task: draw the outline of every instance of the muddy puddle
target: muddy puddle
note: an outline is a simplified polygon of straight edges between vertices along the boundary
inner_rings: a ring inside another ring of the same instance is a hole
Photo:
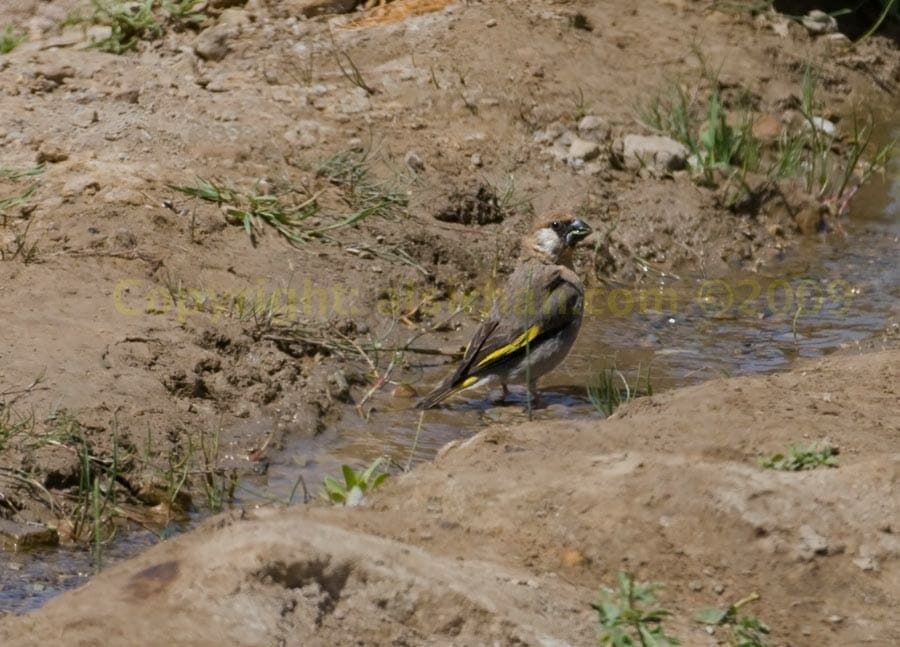
[[[656,392],[724,376],[750,375],[788,369],[798,359],[819,357],[879,339],[900,317],[900,264],[896,263],[900,234],[900,163],[896,160],[885,182],[874,181],[855,201],[844,233],[806,239],[782,261],[772,262],[759,272],[711,279],[700,276],[661,276],[648,268],[649,280],[641,290],[607,286],[592,295],[589,311],[577,345],[563,366],[543,382],[544,407],[534,412],[534,418],[576,418],[600,415],[591,404],[586,387],[600,370],[614,367],[633,385],[639,372],[649,377]],[[363,465],[379,456],[390,456],[395,469],[432,459],[440,447],[452,440],[469,437],[488,423],[525,421],[524,396],[516,391],[507,406],[492,406],[489,394],[477,393],[453,399],[448,406],[427,412],[417,438],[418,415],[411,399],[394,398],[386,387],[371,400],[374,410],[366,421],[349,408],[340,422],[314,438],[288,436],[283,450],[274,455],[263,474],[242,479],[236,491],[238,505],[264,505],[319,496],[323,476],[339,473],[341,464]],[[52,596],[85,583],[95,571],[95,559],[89,550],[61,549],[17,555],[0,551],[0,613],[20,613],[39,607]],[[161,540],[157,533],[142,531],[129,533],[104,551],[104,566],[126,558]],[[429,358],[396,378],[417,383],[425,371],[433,383],[447,370]],[[273,419],[248,420],[234,433],[272,429]],[[190,524],[166,534],[187,530]]]

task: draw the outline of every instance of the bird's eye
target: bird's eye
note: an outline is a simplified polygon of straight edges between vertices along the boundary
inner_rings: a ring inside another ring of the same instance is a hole
[[[553,221],[551,224],[551,228],[556,232],[560,231],[562,227],[562,223],[559,221]]]

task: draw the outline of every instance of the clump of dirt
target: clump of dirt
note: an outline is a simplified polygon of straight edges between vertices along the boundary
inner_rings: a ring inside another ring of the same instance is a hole
[[[439,209],[434,215],[435,219],[445,222],[451,222],[463,224],[476,224],[481,225],[502,222],[504,216],[504,212],[494,188],[484,183],[477,183],[463,191],[454,191],[447,199],[448,204]]]

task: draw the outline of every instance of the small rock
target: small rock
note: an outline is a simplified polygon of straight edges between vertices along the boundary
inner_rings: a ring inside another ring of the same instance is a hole
[[[37,524],[24,524],[2,519],[0,519],[0,546],[4,546],[10,550],[15,551],[33,548],[40,546],[53,546],[58,544],[59,538],[57,530]]]
[[[834,614],[836,615],[832,615],[827,618],[827,622],[831,623],[832,624],[839,624],[844,621],[844,617],[839,615]]]
[[[497,20],[492,18],[486,21],[485,25],[487,28],[491,28],[496,26],[497,24]]]
[[[49,66],[36,70],[36,75],[57,84],[62,84],[66,78],[74,77],[76,71],[70,66],[64,65],[62,66]]]
[[[637,170],[648,167],[653,171],[667,173],[685,168],[689,152],[684,145],[668,137],[656,135],[647,136],[639,135],[627,135],[623,142],[623,157],[626,167]]]
[[[608,125],[603,118],[595,115],[585,115],[580,121],[578,125],[578,130],[581,132],[589,132],[599,130],[608,130]]]
[[[217,9],[223,9],[246,5],[247,0],[208,0],[207,4],[210,8]]]
[[[600,155],[600,148],[598,143],[578,138],[576,138],[570,143],[568,154],[570,161],[575,160],[589,161]]]
[[[757,138],[766,141],[774,141],[780,136],[782,129],[782,123],[775,115],[769,114],[761,114],[754,122],[752,126],[752,134]]]
[[[836,134],[836,125],[827,119],[817,116],[813,116],[811,119],[811,126],[816,129],[816,130],[832,137]]]
[[[140,88],[130,88],[121,90],[112,96],[116,100],[131,104],[138,104],[140,96]]]
[[[826,34],[836,32],[838,28],[837,20],[823,11],[819,10],[812,10],[805,16],[801,20],[802,25],[806,28],[809,33],[815,35]]]
[[[82,174],[72,178],[62,187],[62,195],[65,197],[72,197],[77,196],[89,191],[93,194],[100,190],[100,184],[93,176]]]
[[[477,168],[483,166],[483,161],[481,156],[478,152],[471,155],[470,160],[472,166]]]
[[[354,11],[358,3],[358,0],[293,0],[287,4],[289,10],[292,14],[297,13],[306,17],[312,17],[330,14],[339,14],[348,13]]]
[[[404,157],[404,161],[408,168],[415,173],[420,173],[425,171],[425,164],[419,155],[414,150],[409,150]]]
[[[293,146],[304,149],[313,147],[319,143],[322,135],[326,134],[327,129],[323,129],[322,125],[318,122],[313,120],[298,120],[291,129],[284,134],[284,138]]]
[[[210,61],[220,61],[227,55],[230,50],[228,42],[234,35],[234,30],[228,26],[224,25],[217,25],[201,32],[194,43],[194,52],[202,59]]]
[[[786,19],[784,20],[774,20],[771,24],[771,28],[776,34],[782,38],[788,38],[790,34],[790,21]]]
[[[725,589],[724,585],[720,583],[716,583],[713,587],[714,594],[721,595],[724,593]]]
[[[418,394],[416,390],[412,385],[406,384],[399,384],[392,392],[392,397],[397,398],[412,398],[417,397]]]
[[[371,102],[368,93],[361,88],[341,99],[337,108],[340,113],[347,115],[352,115],[367,112],[371,109]]]
[[[225,92],[229,90],[228,82],[228,78],[226,74],[216,74],[216,75],[208,79],[204,86],[205,89],[210,92]],[[237,119],[228,119],[222,118],[221,121],[234,121]]]
[[[549,144],[553,142],[556,138],[556,134],[552,133],[548,130],[537,130],[533,135],[533,139],[534,143],[541,144]]]
[[[836,45],[841,46],[846,46],[851,44],[851,40],[844,34],[839,32],[827,34],[822,37],[823,40]]]
[[[700,592],[703,588],[703,584],[699,581],[693,580],[689,582],[689,587],[692,591],[696,592]]]
[[[828,543],[826,538],[809,525],[803,525],[798,529],[801,539],[806,547],[815,555],[824,555],[828,553]]]
[[[57,163],[67,160],[69,156],[67,152],[60,147],[52,146],[53,147],[42,148],[38,153],[36,157],[36,161],[38,164],[47,163]]]
[[[878,564],[876,559],[872,557],[860,557],[853,559],[854,566],[855,565],[862,570],[868,572],[878,572]]]

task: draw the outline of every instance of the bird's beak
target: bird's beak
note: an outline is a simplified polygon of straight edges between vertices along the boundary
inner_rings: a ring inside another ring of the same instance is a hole
[[[566,242],[567,246],[571,247],[575,245],[590,234],[592,231],[591,227],[580,218],[576,218],[569,226],[566,235]]]

